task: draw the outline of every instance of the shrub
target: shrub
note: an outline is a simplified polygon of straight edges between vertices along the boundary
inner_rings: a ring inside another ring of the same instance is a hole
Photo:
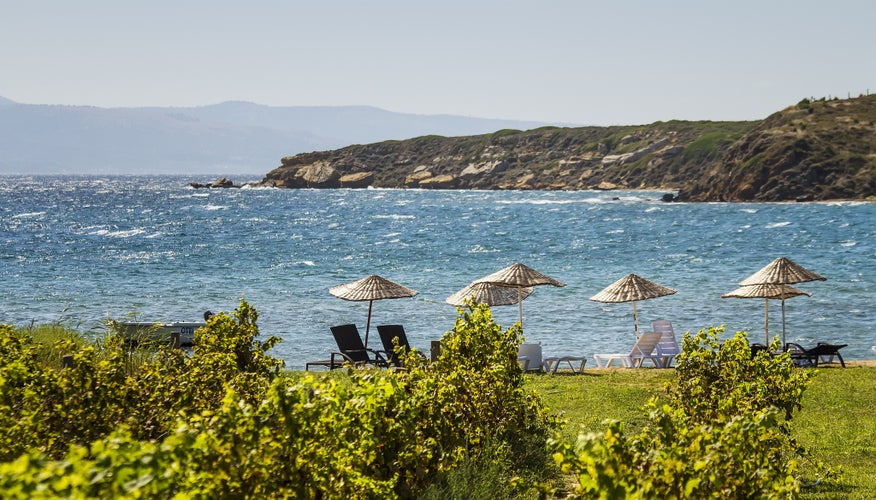
[[[221,313],[211,320],[210,327],[198,332],[203,341],[190,357],[165,345],[132,351],[119,335],[111,335],[91,345],[81,342],[81,337],[63,335],[49,351],[44,344],[35,344],[28,330],[18,331],[10,326],[0,326],[0,420],[4,419],[0,436],[0,459],[9,460],[23,453],[27,447],[36,448],[51,458],[61,458],[72,444],[87,445],[108,435],[121,424],[137,437],[143,439],[156,439],[172,431],[179,413],[197,414],[220,407],[227,386],[232,386],[247,402],[258,403],[264,398],[270,382],[283,363],[264,354],[277,340],[255,341],[257,313],[243,300],[233,318]],[[62,368],[52,359],[66,353],[72,356],[72,366]],[[48,358],[46,352],[56,353]]]
[[[537,398],[524,392],[516,352],[521,340],[519,326],[503,332],[493,321],[487,306],[471,306],[442,341],[444,348],[438,362],[430,364],[409,353],[404,372],[368,369],[322,374],[280,374],[281,363],[264,352],[277,340],[257,341],[256,311],[243,301],[233,316],[217,315],[196,336],[196,348],[189,357],[176,350],[159,348],[130,370],[123,349],[114,350],[114,341],[105,342],[106,353],[98,360],[93,346],[77,351],[73,369],[41,369],[26,338],[4,328],[0,348],[4,361],[0,390],[6,407],[20,395],[27,402],[18,413],[24,425],[2,415],[4,463],[0,463],[0,489],[6,498],[63,497],[298,498],[411,498],[427,491],[434,482],[438,491],[451,492],[473,487],[485,492],[491,480],[503,482],[503,493],[532,484],[548,460],[544,441],[555,425]],[[28,432],[45,437],[52,446],[12,446]],[[73,431],[65,434],[56,423],[67,417]],[[490,463],[487,479],[476,469]]]
[[[791,437],[789,422],[793,411],[801,407],[802,396],[812,373],[795,370],[787,354],[774,355],[779,344],[773,343],[771,352],[763,351],[753,357],[745,333],[739,333],[722,343],[718,341],[723,329],[710,328],[699,332],[696,336],[685,335],[682,352],[679,356],[674,380],[667,384],[667,402],[660,406],[655,399],[648,404],[649,420],[640,433],[628,437],[619,421],[611,423],[604,434],[581,436],[575,446],[554,440],[555,459],[564,472],[577,475],[576,496],[580,498],[696,498],[709,497],[734,498],[790,498],[798,493],[797,460],[803,452]]]
[[[747,335],[740,332],[723,342],[718,339],[724,328],[711,328],[701,331],[695,336],[685,335],[683,343],[682,353],[677,357],[676,378],[666,385],[670,403],[674,408],[682,410],[689,420],[721,421],[739,415],[751,414],[774,407],[782,411],[786,419],[790,419],[793,411],[802,408],[802,397],[812,375],[810,371],[795,369],[788,353],[776,354],[779,348],[778,340],[774,342],[768,350],[758,352],[756,356],[752,356]]]
[[[412,396],[411,405],[429,422],[421,437],[441,445],[432,454],[435,458],[430,464],[423,464],[432,481],[464,463],[478,463],[491,455],[497,464],[507,459],[507,473],[528,476],[521,484],[531,484],[545,472],[547,465],[546,441],[559,424],[537,396],[524,390],[522,371],[517,360],[518,347],[522,340],[520,325],[516,325],[504,331],[494,322],[489,308],[482,304],[470,304],[467,308],[461,309],[454,328],[441,339],[441,354],[435,362],[429,364],[412,352],[404,360],[407,370],[399,374],[400,382]],[[407,477],[413,492],[429,482]]]

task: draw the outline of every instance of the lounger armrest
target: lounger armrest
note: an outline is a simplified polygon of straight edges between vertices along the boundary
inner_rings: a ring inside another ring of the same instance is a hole
[[[365,350],[370,352],[375,356],[373,361],[377,366],[386,367],[390,364],[387,362],[388,356],[386,357],[380,354],[384,351],[378,351],[368,348]]]
[[[338,368],[348,363],[355,364],[355,363],[349,356],[344,353],[340,352],[332,352],[330,359],[330,369]]]
[[[806,353],[806,349],[804,348],[799,344],[791,342],[787,342],[789,343],[786,343],[783,350],[786,352],[791,352],[798,351],[802,353]]]

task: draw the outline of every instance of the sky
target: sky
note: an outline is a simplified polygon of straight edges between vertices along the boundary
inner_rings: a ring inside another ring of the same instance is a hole
[[[779,1],[489,0],[229,1],[219,0],[0,0],[0,96],[22,103],[84,105],[104,107],[197,106],[237,100],[275,106],[326,106],[367,105],[401,113],[440,114],[585,125],[629,125],[671,120],[759,120],[806,97],[854,97],[876,91],[876,3],[871,0]]]

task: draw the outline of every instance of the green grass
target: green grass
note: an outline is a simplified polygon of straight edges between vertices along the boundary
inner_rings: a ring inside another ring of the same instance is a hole
[[[791,423],[793,431],[802,445],[812,453],[814,459],[840,471],[841,485],[823,485],[804,489],[802,499],[872,499],[876,488],[876,431],[876,367],[857,367],[820,369],[804,396],[803,409],[795,415]],[[607,419],[621,420],[632,430],[639,429],[647,417],[642,408],[651,396],[661,396],[665,384],[674,374],[674,370],[590,370],[582,375],[526,375],[526,387],[536,392],[553,411],[560,412],[567,423],[561,433],[572,442],[580,432],[602,432],[606,427],[601,423]]]
[[[670,380],[675,370],[615,370],[589,370],[583,375],[562,374],[552,375],[526,375],[526,387],[533,389],[552,410],[562,413],[562,418],[567,422],[563,430],[563,436],[573,442],[579,433],[601,432],[605,430],[604,420],[619,420],[626,423],[631,430],[636,430],[647,420],[642,408],[651,396],[662,394],[665,382]]]
[[[30,336],[36,348],[36,352],[37,360],[45,366],[52,367],[58,369],[62,368],[62,356],[67,353],[57,350],[55,346],[58,342],[68,340],[81,347],[88,344],[88,340],[78,331],[71,327],[60,324],[52,323],[20,328],[19,332]]]

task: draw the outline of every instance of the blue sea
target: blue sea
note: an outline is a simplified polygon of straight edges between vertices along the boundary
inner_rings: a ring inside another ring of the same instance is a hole
[[[677,290],[677,294],[636,303],[642,331],[655,319],[671,319],[677,333],[724,324],[729,332],[748,331],[752,341],[764,342],[764,299],[721,299],[743,279],[783,255],[828,279],[795,285],[813,295],[786,300],[787,339],[808,346],[820,341],[849,344],[841,351],[846,359],[872,359],[876,336],[876,204],[861,202],[809,203],[661,203],[662,192],[528,191],[193,189],[188,183],[211,181],[210,176],[62,177],[0,177],[0,322],[18,325],[58,322],[97,334],[104,332],[107,319],[135,319],[143,321],[200,321],[204,311],[233,311],[243,297],[259,311],[260,332],[283,339],[273,353],[293,369],[303,369],[306,360],[326,358],[334,347],[329,326],[356,322],[364,335],[368,303],[344,301],[329,295],[328,288],[375,273],[419,291],[414,298],[375,301],[373,307],[371,344],[378,344],[374,324],[403,323],[414,346],[423,350],[453,327],[458,311],[443,300],[473,280],[519,261],[568,285],[564,287],[540,286],[522,305],[526,341],[542,343],[544,353],[590,355],[628,350],[634,342],[632,304],[595,303],[588,298],[630,272]],[[493,316],[506,327],[517,321],[518,306],[493,307]],[[781,302],[770,301],[770,335],[781,334]],[[257,179],[233,178],[238,183]]]

